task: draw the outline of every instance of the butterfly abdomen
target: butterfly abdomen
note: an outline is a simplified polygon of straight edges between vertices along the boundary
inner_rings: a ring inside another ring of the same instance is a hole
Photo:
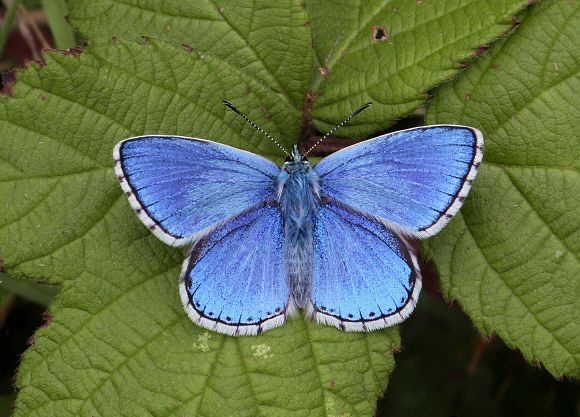
[[[309,168],[302,171],[288,173],[284,172],[281,176],[281,189],[280,202],[284,216],[285,242],[285,261],[288,284],[294,301],[301,309],[309,303],[312,277],[312,250],[314,217],[319,204],[318,193],[318,179],[316,173]]]

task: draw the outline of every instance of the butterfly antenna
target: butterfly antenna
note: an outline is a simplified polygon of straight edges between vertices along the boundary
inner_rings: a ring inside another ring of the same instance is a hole
[[[328,132],[321,138],[311,147],[305,152],[303,156],[305,156],[309,153],[325,139],[334,132],[346,124],[352,119],[373,104],[372,102],[368,102],[354,112],[338,125]]]
[[[222,103],[231,110],[237,114],[253,127],[263,134],[267,137],[283,151],[287,156],[291,156],[289,152],[276,141],[269,133],[262,129],[262,128],[252,121],[243,113],[236,107],[231,103],[225,100],[222,100]]]

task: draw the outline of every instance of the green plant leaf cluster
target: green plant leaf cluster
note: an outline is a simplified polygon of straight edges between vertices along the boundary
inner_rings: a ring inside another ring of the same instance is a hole
[[[373,107],[340,131],[339,135],[367,135],[386,129],[392,121],[412,112],[424,102],[428,91],[456,74],[462,62],[474,55],[477,48],[488,43],[510,27],[512,15],[520,9],[524,2],[511,0],[505,1],[471,0],[466,1],[397,1],[380,2],[326,2],[308,1],[317,67],[313,81],[313,90],[322,93],[313,104],[313,116],[316,126],[323,131],[333,127],[359,103],[374,102]],[[377,35],[377,28],[383,30]]]
[[[509,346],[519,349],[531,363],[541,362],[554,376],[580,376],[580,164],[578,97],[580,93],[580,46],[577,35],[580,22],[580,4],[566,1],[541,2],[533,8],[513,35],[493,47],[456,81],[441,88],[427,110],[428,123],[458,123],[480,128],[485,137],[484,160],[468,201],[452,224],[427,244],[439,270],[443,288],[447,296],[457,300],[484,334],[497,333]]]
[[[9,274],[44,279],[63,288],[49,310],[51,323],[39,330],[19,369],[16,416],[225,416],[229,415],[330,416],[372,416],[377,397],[384,391],[399,342],[397,328],[366,334],[351,334],[305,322],[300,315],[280,328],[256,337],[230,338],[194,326],[183,312],[176,288],[184,252],[163,245],[139,222],[118,186],[112,168],[112,148],[120,139],[141,134],[162,133],[201,137],[239,147],[279,160],[275,146],[221,106],[223,98],[233,102],[288,147],[299,139],[303,123],[309,123],[310,103],[314,125],[321,129],[340,120],[370,97],[378,103],[347,133],[365,135],[387,127],[391,121],[419,107],[427,91],[457,73],[463,60],[510,28],[510,17],[526,2],[466,0],[461,2],[398,0],[376,10],[366,4],[354,8],[329,2],[201,1],[187,2],[70,0],[71,21],[89,42],[82,52],[47,52],[43,66],[33,65],[19,73],[8,97],[0,97],[0,255]],[[373,26],[384,26],[389,38],[382,42],[372,39]],[[449,247],[455,234],[441,240],[440,247]],[[338,12],[347,17],[342,25],[335,23]]]

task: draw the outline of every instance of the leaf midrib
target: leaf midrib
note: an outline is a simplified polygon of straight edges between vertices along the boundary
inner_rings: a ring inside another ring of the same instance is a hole
[[[564,77],[557,79],[557,81],[547,86],[546,88],[542,89],[531,96],[523,100],[523,105],[515,108],[513,112],[509,112],[510,116],[505,118],[499,123],[493,126],[493,130],[488,131],[491,133],[495,133],[504,127],[503,126],[514,119],[518,120],[516,117],[528,108],[533,106],[535,102],[541,99],[544,95],[568,80],[573,77],[578,76],[578,72],[574,72]]]
[[[271,90],[281,95],[284,99],[292,108],[300,110],[300,107],[294,103],[288,94],[282,86],[277,78],[271,70],[260,57],[256,51],[250,46],[248,41],[242,35],[219,11],[219,7],[214,0],[210,0],[220,17],[219,19],[197,18],[189,16],[181,16],[168,13],[162,10],[153,10],[134,4],[125,1],[115,0],[111,3],[117,3],[130,9],[137,9],[142,12],[154,15],[163,15],[173,19],[191,21],[206,21],[224,24],[229,27],[246,46],[256,60],[261,63],[261,67],[269,74],[271,78],[276,84],[278,91],[275,90],[270,87]],[[270,83],[253,73],[245,71],[242,71],[263,86],[269,86]]]
[[[509,113],[509,117],[505,117],[501,122],[493,126],[493,130],[490,130],[489,133],[495,133],[511,120],[527,108],[531,106],[533,102],[540,98],[546,92],[556,87],[563,82],[574,76],[578,75],[578,72],[572,72],[565,76],[556,78],[555,82],[552,83],[531,95],[526,97],[522,106],[515,107],[513,111]],[[481,71],[476,82],[471,84],[471,95],[474,95],[476,91],[480,86],[483,81],[493,69],[494,65],[498,65],[496,61],[503,61],[503,55],[493,55],[486,63],[486,67]],[[495,49],[504,48],[508,48],[514,40],[523,35],[516,33],[501,44],[495,45]],[[561,35],[563,31],[560,31],[551,39],[550,46],[546,51],[545,63],[550,56],[556,41]],[[462,120],[466,114],[466,111],[469,107],[469,103],[458,97],[462,103],[460,115],[458,120]],[[565,19],[567,23],[574,15],[572,14]],[[545,77],[545,70],[542,74],[542,85]],[[492,75],[493,79],[496,76]]]
[[[388,0],[383,3],[378,2],[379,6],[377,11],[369,13],[369,18],[360,26],[360,15],[357,24],[351,34],[342,40],[339,45],[338,45],[330,51],[332,55],[330,58],[327,56],[323,63],[331,72],[336,64],[340,59],[343,51],[347,49],[348,47],[355,39],[361,31],[356,29],[359,28],[366,27],[371,20],[375,18],[377,14],[381,13],[386,7],[392,3],[392,0]],[[320,87],[321,83],[326,80],[321,74],[317,72],[316,77],[312,84],[312,90],[317,91]],[[359,0],[359,9],[361,4]]]
[[[553,236],[555,236],[565,249],[574,256],[578,264],[579,269],[580,271],[580,256],[571,249],[563,238],[552,228],[551,224],[544,219],[537,210],[534,206],[531,201],[528,197],[524,192],[517,184],[508,170],[504,169],[504,172],[510,181],[513,186],[518,192],[522,197],[529,207],[535,212],[539,219],[541,219],[543,224],[545,225]]]
[[[89,391],[87,396],[83,401],[78,408],[81,413],[83,408],[86,404],[92,404],[94,397],[107,382],[111,382],[114,378],[125,365],[148,347],[152,343],[165,333],[176,324],[180,322],[181,318],[178,314],[171,322],[160,327],[159,331],[149,338],[130,355],[124,355],[124,359],[111,370],[106,371],[106,377],[95,387]],[[176,402],[181,405],[179,401]]]
[[[142,285],[145,285],[157,277],[165,274],[173,269],[177,268],[177,264],[172,266],[152,275],[146,276],[143,280],[136,283],[128,289],[123,289],[117,286],[114,286],[120,291],[117,295],[108,301],[109,302],[96,312],[90,312],[80,309],[82,311],[86,313],[89,317],[86,321],[82,323],[82,327],[87,328],[90,324],[99,319],[100,319],[102,314],[108,314],[110,308],[120,300],[132,294],[136,290],[140,289]],[[45,360],[56,354],[70,341],[76,336],[78,328],[74,330],[69,330],[69,334],[55,346],[54,350],[46,353]],[[43,361],[31,367],[27,368],[28,373],[33,373],[39,366],[43,365]],[[58,313],[51,308],[50,312],[54,315]],[[87,272],[89,274],[98,278],[98,275]],[[109,279],[107,283],[114,285]],[[65,307],[68,309],[74,309],[74,307]],[[181,318],[178,314],[178,318],[181,319]],[[164,332],[167,329],[163,328]],[[57,297],[60,298],[61,294]]]
[[[228,25],[231,29],[245,44],[247,49],[249,49],[256,60],[256,61],[260,62],[262,66],[270,76],[275,83],[278,90],[277,92],[281,94],[291,107],[298,109],[300,109],[293,101],[290,96],[280,83],[274,72],[267,66],[265,61],[261,59],[258,53],[251,47],[249,42],[242,34],[238,29],[234,27],[226,17],[225,14],[222,14],[223,18],[223,22]],[[219,12],[219,6],[215,2],[215,0],[209,0],[217,11]],[[266,80],[260,80],[256,77],[249,73],[248,74],[254,78],[259,82],[262,81],[263,86],[268,84],[264,82]],[[255,1],[253,4],[254,6],[252,10],[252,20],[254,15],[255,9]],[[251,30],[251,24],[250,26],[250,32]],[[273,92],[275,90],[272,88]]]
[[[479,251],[483,259],[488,266],[494,273],[497,280],[503,284],[525,309],[533,319],[546,333],[550,335],[553,341],[557,343],[563,351],[567,353],[568,357],[567,361],[571,360],[576,362],[575,356],[560,339],[537,318],[535,314],[508,283],[506,280],[502,279],[502,274],[498,271],[487,257],[485,252],[481,247],[478,241],[473,233],[467,220],[464,215],[463,219],[465,226],[465,231],[470,235],[472,240]],[[551,228],[545,223],[543,218],[535,211],[534,207],[530,205],[531,210],[535,213],[538,218],[542,220],[542,224],[552,233]],[[482,314],[481,318],[485,321],[486,314]],[[479,287],[481,292],[482,285],[480,281]],[[509,175],[504,171],[505,175],[509,177]],[[451,264],[453,264],[453,258],[451,258]],[[567,246],[563,245],[568,250],[569,250]],[[522,198],[527,201],[525,197]]]
[[[463,4],[450,10],[446,10],[441,14],[425,20],[418,24],[416,24],[410,28],[391,34],[390,42],[402,35],[413,32],[420,28],[456,12],[470,7],[474,7],[475,2]],[[341,43],[341,47],[334,48],[333,57],[324,63],[328,62],[327,67],[331,73],[333,68],[342,57],[341,51],[348,49],[349,45],[353,42],[362,30],[355,29],[350,36],[346,37],[344,43]],[[393,1],[389,0],[382,5],[376,12],[371,12],[368,19],[361,25],[357,25],[357,27],[366,29],[366,27],[376,16],[384,11]],[[317,91],[321,84],[325,79],[318,71],[315,76],[317,76],[313,83],[312,91]],[[440,48],[434,51],[431,51],[420,60],[423,61],[436,54],[446,48]],[[470,33],[466,36],[463,36],[452,43],[445,45],[448,47],[470,36],[474,36],[474,33]],[[371,44],[353,51],[349,51],[350,54],[372,47]],[[477,31],[479,32],[492,25],[500,24],[496,22],[485,25]],[[401,69],[397,68],[397,73],[409,67],[404,67]],[[521,8],[521,6],[514,8],[511,13]],[[323,107],[332,103],[324,103]],[[345,100],[344,96],[342,99],[336,101]],[[365,90],[369,90],[368,86]],[[413,65],[417,64],[414,61]]]
[[[119,192],[119,194],[115,197],[110,205],[105,209],[103,214],[95,221],[90,223],[86,229],[79,231],[79,234],[72,236],[72,239],[61,243],[60,242],[59,246],[53,249],[51,248],[47,253],[37,254],[34,255],[30,258],[26,258],[11,266],[12,268],[20,266],[24,264],[29,263],[47,256],[55,252],[63,249],[67,246],[74,243],[79,240],[84,238],[95,228],[102,222],[104,221],[107,216],[118,202],[126,199],[125,195]]]
[[[210,110],[191,100],[191,98],[180,92],[161,85],[156,84],[150,81],[138,76],[135,72],[131,72],[121,67],[115,66],[102,57],[95,54],[89,55],[94,58],[102,64],[103,66],[119,72],[127,76],[151,87],[173,94],[174,96],[184,100],[194,107],[198,107],[203,111],[210,115],[217,120],[222,121],[223,124],[230,133],[232,137],[240,138],[241,139],[239,130],[235,130],[231,124],[226,123],[225,116],[220,115]],[[240,70],[236,67],[234,67],[228,62],[218,56],[212,55],[210,60],[206,60],[206,65],[210,65],[212,59],[218,60],[223,63],[236,70]],[[260,83],[260,80],[247,73],[241,71],[239,72],[249,77],[254,84]],[[273,124],[277,129],[277,133],[281,136],[281,132],[278,128],[278,124]],[[267,140],[260,136],[260,144]],[[274,90],[265,87],[279,96],[279,93]]]
[[[57,187],[60,183],[61,179],[56,179],[52,185],[46,190],[40,200],[39,200],[32,205],[26,210],[22,212],[19,216],[10,221],[6,223],[0,223],[0,229],[4,229],[12,224],[16,223],[22,220],[23,217],[27,216],[42,204],[52,193]],[[3,220],[5,219],[0,219]]]
[[[385,105],[397,106],[411,103],[416,101],[423,102],[424,98],[420,96],[421,92],[417,96],[406,102],[382,102],[368,92],[372,90],[380,84],[386,83],[386,79],[392,78],[398,76],[402,72],[420,64],[443,50],[454,46],[455,44],[460,43],[465,39],[473,35],[469,34],[457,39],[453,43],[447,44],[431,52],[417,61],[415,61],[408,65],[398,68],[394,72],[387,75],[383,78],[375,82],[365,84],[365,89],[355,93],[358,95],[362,95],[366,94],[373,99],[372,100]],[[338,96],[330,101],[326,101],[317,107],[318,110],[328,107],[352,97],[352,93],[345,96]],[[421,90],[422,91],[427,91],[442,82],[439,78],[436,81],[431,83]],[[446,69],[442,68],[438,71],[454,71],[453,66]],[[398,81],[402,81],[400,76]],[[407,85],[409,87],[413,86]]]

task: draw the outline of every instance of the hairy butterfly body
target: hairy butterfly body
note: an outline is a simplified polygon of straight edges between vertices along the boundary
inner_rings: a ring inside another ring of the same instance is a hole
[[[203,327],[230,335],[251,335],[279,326],[297,306],[314,320],[349,331],[368,331],[393,325],[405,319],[415,307],[422,286],[417,258],[408,242],[408,238],[426,238],[438,232],[461,207],[481,162],[483,139],[480,132],[470,127],[446,125],[423,127],[384,135],[346,148],[324,159],[313,168],[295,146],[282,168],[257,155],[203,139],[158,135],[136,137],[120,142],[114,149],[115,170],[121,185],[138,217],[158,238],[173,246],[192,245],[181,272],[180,294],[185,309],[192,320]]]
[[[300,308],[304,308],[308,306],[312,276],[313,231],[315,215],[320,205],[320,198],[318,180],[318,176],[309,166],[308,162],[303,159],[295,146],[291,155],[286,161],[278,179],[279,200],[281,205],[284,223],[285,248],[284,252],[286,263],[287,282],[295,304]]]

